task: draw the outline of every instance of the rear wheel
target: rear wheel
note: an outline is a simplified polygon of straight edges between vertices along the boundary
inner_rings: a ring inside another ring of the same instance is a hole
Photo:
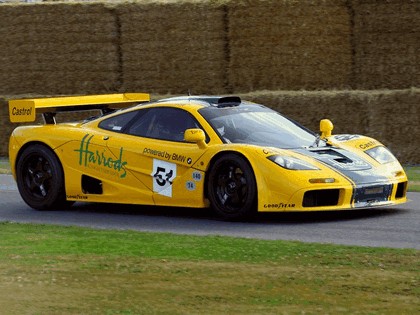
[[[56,155],[48,148],[43,145],[35,144],[25,148],[18,160],[16,169],[17,185],[20,193],[24,201],[32,208],[40,210],[49,210],[55,207],[60,207],[67,206],[72,203],[66,202],[63,171],[60,163]]]
[[[256,213],[257,195],[257,190],[256,183],[253,171],[247,160],[241,156],[234,154],[226,154],[217,159],[210,171],[207,189],[208,189],[208,196],[213,209],[224,218],[230,220],[249,217]]]

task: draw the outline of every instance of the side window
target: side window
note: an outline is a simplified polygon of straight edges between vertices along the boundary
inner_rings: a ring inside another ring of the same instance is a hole
[[[155,110],[153,109],[144,109],[146,110],[141,110],[142,112],[141,116],[136,119],[125,131],[125,133],[132,135],[144,137],[147,137],[150,129],[151,129],[155,121],[156,117]]]
[[[115,116],[106,119],[99,123],[98,127],[107,130],[109,130],[117,132],[121,132],[128,123],[137,115],[138,111],[130,111],[132,112],[125,113]]]
[[[131,124],[126,132],[129,134],[139,136],[164,140],[182,142],[184,139],[184,133],[186,129],[195,128],[200,128],[199,124],[191,114],[181,109],[165,107],[158,108],[150,109],[146,114],[141,116],[138,120]]]

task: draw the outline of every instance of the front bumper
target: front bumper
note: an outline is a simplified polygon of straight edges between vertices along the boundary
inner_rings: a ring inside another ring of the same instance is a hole
[[[392,183],[376,183],[353,186],[349,185],[338,187],[333,187],[314,189],[303,189],[295,193],[289,200],[276,202],[266,203],[259,207],[261,212],[294,211],[323,211],[346,210],[368,208],[386,206],[400,204],[406,202],[407,181],[403,181]]]

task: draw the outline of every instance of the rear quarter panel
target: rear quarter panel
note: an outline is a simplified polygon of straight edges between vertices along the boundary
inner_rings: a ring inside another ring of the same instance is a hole
[[[50,125],[19,127],[14,130],[11,136],[9,154],[13,174],[16,179],[16,161],[24,148],[32,143],[41,143],[50,148],[55,152],[60,161],[64,172],[67,200],[81,201],[127,203],[136,203],[153,204],[152,194],[149,189],[143,187],[139,181],[122,167],[115,167],[115,163],[119,158],[108,149],[103,139],[104,134],[97,130],[74,124],[61,124],[59,125]],[[82,189],[82,178],[83,174],[102,180],[103,194],[85,194]],[[86,135],[94,135],[94,140],[87,148]]]

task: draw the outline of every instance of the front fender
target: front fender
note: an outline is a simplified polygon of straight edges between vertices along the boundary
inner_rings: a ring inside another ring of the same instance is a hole
[[[335,135],[328,138],[328,142],[333,145],[342,148],[352,151],[356,152],[365,151],[372,148],[383,144],[377,140],[370,137],[365,136],[361,135],[356,135],[343,134],[339,135]]]

